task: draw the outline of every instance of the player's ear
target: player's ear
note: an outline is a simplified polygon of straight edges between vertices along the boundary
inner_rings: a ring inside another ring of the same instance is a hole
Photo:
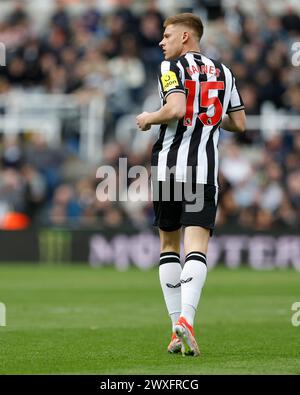
[[[187,41],[189,37],[189,32],[185,31],[182,33],[182,42],[184,45]]]

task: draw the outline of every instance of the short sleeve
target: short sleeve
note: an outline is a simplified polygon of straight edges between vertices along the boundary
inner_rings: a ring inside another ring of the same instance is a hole
[[[245,109],[245,107],[243,101],[239,92],[236,86],[235,79],[233,75],[232,76],[232,88],[230,96],[229,104],[228,106],[227,113],[241,110]]]
[[[185,90],[181,78],[181,72],[180,70],[174,61],[163,61],[161,64],[158,77],[159,88],[162,99],[166,99],[169,94],[176,92],[180,92],[185,93]]]

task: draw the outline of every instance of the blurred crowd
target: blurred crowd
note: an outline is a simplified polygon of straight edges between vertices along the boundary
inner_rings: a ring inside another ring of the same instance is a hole
[[[149,168],[151,143],[143,150],[137,152],[116,140],[114,132],[117,120],[127,114],[136,114],[141,111],[143,101],[156,91],[156,70],[163,57],[158,45],[162,35],[164,15],[154,0],[146,2],[142,12],[135,12],[129,1],[116,1],[116,7],[111,13],[102,15],[95,1],[89,1],[83,14],[72,16],[64,0],[57,0],[55,8],[43,30],[37,32],[23,1],[16,1],[13,10],[0,24],[0,42],[4,43],[7,50],[6,67],[0,67],[0,94],[21,90],[31,92],[84,94],[89,95],[101,93],[106,99],[105,129],[106,139],[103,156],[96,165],[83,162],[74,152],[70,153],[63,144],[59,147],[51,146],[41,134],[1,136],[0,201],[0,228],[8,229],[38,224],[54,226],[110,227],[133,226],[146,229],[152,221],[152,207],[150,202],[101,202],[95,194],[100,180],[95,177],[97,166],[110,164],[117,169],[119,157],[128,157],[128,165],[143,165]],[[292,44],[300,41],[300,16],[288,5],[281,16],[274,14],[261,3],[255,15],[247,14],[238,6],[226,9],[220,0],[218,10],[203,9],[203,4],[208,2],[194,1],[195,9],[204,19],[205,33],[201,47],[205,55],[220,60],[231,68],[236,78],[248,115],[259,115],[266,102],[276,112],[289,115],[300,115],[300,68],[292,65]],[[266,230],[284,227],[297,229],[300,224],[300,130],[291,130],[276,126],[266,131],[252,129],[238,136],[224,131],[221,138],[220,189],[220,205],[216,221],[219,226],[237,226],[250,230]],[[0,115],[4,112],[0,105]]]

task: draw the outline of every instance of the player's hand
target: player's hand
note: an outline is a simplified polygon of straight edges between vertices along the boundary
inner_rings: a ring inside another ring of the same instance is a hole
[[[136,117],[137,125],[141,131],[146,131],[150,129],[151,127],[151,122],[150,124],[148,120],[149,118],[149,113],[147,112],[143,112]]]

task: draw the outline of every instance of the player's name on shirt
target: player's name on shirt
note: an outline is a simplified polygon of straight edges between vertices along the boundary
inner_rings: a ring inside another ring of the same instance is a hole
[[[220,69],[215,67],[216,66],[204,65],[193,65],[191,66],[186,68],[187,73],[192,77],[195,73],[202,74],[209,74],[214,75],[218,78],[219,77],[221,72]]]

